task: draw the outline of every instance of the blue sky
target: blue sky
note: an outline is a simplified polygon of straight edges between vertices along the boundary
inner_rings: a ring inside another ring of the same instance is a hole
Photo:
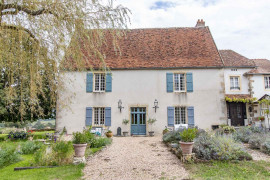
[[[216,43],[219,49],[231,49],[249,58],[265,58],[270,59],[270,0],[133,0],[117,0],[115,1],[127,7],[132,11],[130,28],[180,27],[194,27],[198,19],[204,19],[207,26],[209,26]]]

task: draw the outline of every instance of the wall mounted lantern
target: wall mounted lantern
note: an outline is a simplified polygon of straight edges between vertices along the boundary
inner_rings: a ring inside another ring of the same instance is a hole
[[[155,112],[156,114],[156,109],[160,107],[158,107],[158,102],[156,98],[154,102],[154,107],[152,108],[155,108]]]
[[[121,111],[124,107],[123,108],[121,98],[118,102],[118,107],[120,111],[121,113]]]

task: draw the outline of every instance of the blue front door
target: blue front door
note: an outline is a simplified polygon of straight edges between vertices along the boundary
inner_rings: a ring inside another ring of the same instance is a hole
[[[133,107],[135,108],[131,108],[131,134],[134,135],[146,135],[146,108],[144,107]]]

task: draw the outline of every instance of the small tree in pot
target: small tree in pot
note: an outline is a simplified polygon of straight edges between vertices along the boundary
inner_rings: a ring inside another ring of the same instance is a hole
[[[106,137],[111,138],[113,135],[112,131],[110,130],[109,129],[106,133]]]
[[[78,157],[83,157],[85,155],[85,151],[87,146],[87,140],[88,142],[87,136],[83,133],[79,132],[75,132],[74,134],[73,132],[73,144],[75,152],[75,156]]]
[[[129,120],[127,119],[123,119],[122,125],[123,123],[126,127],[127,124],[129,124]],[[128,131],[123,131],[123,135],[126,137],[128,135]]]
[[[192,152],[193,144],[194,144],[193,140],[195,139],[197,133],[197,129],[193,128],[188,128],[190,129],[185,129],[184,131],[180,133],[181,141],[179,142],[180,144],[180,146],[182,150],[183,154],[191,154]]]
[[[154,131],[152,131],[152,125],[158,120],[149,118],[147,122],[148,122],[148,123],[151,127],[151,131],[147,132],[149,133],[149,136],[154,136]]]

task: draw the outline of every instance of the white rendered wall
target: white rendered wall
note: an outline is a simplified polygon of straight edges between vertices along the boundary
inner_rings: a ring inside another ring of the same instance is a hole
[[[266,94],[270,95],[270,89],[265,89],[264,79],[264,75],[252,75],[251,78],[252,82],[253,92],[254,92],[253,97],[257,97],[255,98],[259,99]]]
[[[230,68],[226,68],[225,70],[224,68],[224,74],[225,90],[225,94],[249,94],[248,88],[249,90],[248,83],[249,83],[248,80],[247,76],[244,76],[244,72],[245,73],[251,70],[251,69]],[[230,76],[240,76],[240,90],[230,90]],[[232,71],[232,69],[237,69],[237,71]]]
[[[86,107],[111,107],[111,121],[112,125],[110,128],[116,135],[117,127],[121,127],[122,131],[127,129],[130,133],[130,124],[125,127],[122,123],[123,118],[130,119],[130,107],[135,107],[139,106],[147,108],[147,118],[156,118],[157,122],[153,125],[153,129],[158,135],[167,125],[167,106],[194,106],[195,125],[205,129],[210,129],[212,125],[224,124],[226,121],[224,110],[225,108],[223,84],[223,69],[193,69],[191,70],[126,70],[112,71],[112,92],[102,93],[86,93],[86,72],[67,72],[64,74],[65,84],[64,90],[60,92],[58,104],[72,95],[74,95],[70,102],[68,108],[64,108],[60,107],[57,113],[57,128],[60,130],[65,126],[68,132],[81,131],[85,125],[85,121]],[[194,92],[188,93],[166,93],[166,72],[193,72],[193,86]],[[120,98],[122,100],[124,108],[121,114],[118,108],[118,102]],[[158,100],[159,105],[156,114],[153,107],[155,98]],[[150,127],[147,126],[147,133]]]

